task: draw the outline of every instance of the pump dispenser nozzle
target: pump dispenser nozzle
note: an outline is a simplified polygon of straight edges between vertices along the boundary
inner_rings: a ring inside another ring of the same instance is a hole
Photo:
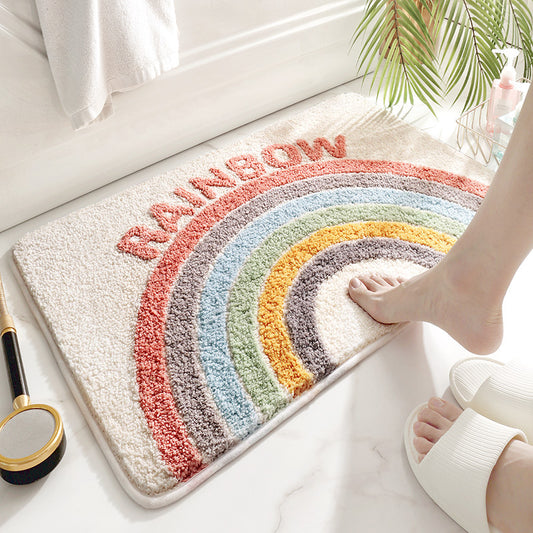
[[[487,110],[487,132],[492,135],[494,132],[495,122],[497,118],[513,111],[519,102],[520,94],[516,82],[516,71],[513,64],[520,51],[512,48],[506,48],[504,49],[493,49],[494,54],[502,54],[506,56],[507,61],[501,72],[500,78],[495,80],[492,85],[490,97]]]
[[[513,84],[516,80],[516,71],[514,67],[514,61],[518,56],[521,50],[510,48],[501,49],[495,48],[497,49],[493,49],[493,53],[497,54],[501,54],[505,55],[507,59],[507,63],[503,68],[501,72],[500,79],[500,87],[507,89],[512,88]]]

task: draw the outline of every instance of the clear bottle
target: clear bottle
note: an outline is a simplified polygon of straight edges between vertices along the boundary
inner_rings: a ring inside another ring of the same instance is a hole
[[[516,86],[516,71],[513,65],[513,61],[519,55],[519,50],[508,48],[506,49],[494,49],[493,52],[505,54],[507,58],[507,63],[503,68],[499,79],[494,80],[488,105],[487,116],[487,132],[492,135],[494,131],[495,122],[497,118],[514,110],[520,100],[520,92]]]

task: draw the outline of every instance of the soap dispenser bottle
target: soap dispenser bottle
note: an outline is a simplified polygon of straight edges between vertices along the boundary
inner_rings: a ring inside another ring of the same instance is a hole
[[[487,132],[492,135],[494,131],[495,122],[497,118],[514,110],[520,99],[520,92],[516,86],[516,71],[513,65],[513,61],[519,54],[519,50],[515,49],[508,48],[504,49],[494,49],[493,52],[504,54],[507,58],[507,62],[502,71],[499,79],[494,80],[488,105],[487,116]]]

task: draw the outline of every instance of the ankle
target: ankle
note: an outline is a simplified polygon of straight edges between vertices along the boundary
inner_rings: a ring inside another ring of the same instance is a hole
[[[515,439],[507,447],[496,464],[490,477],[487,492],[487,512],[489,522],[502,531],[512,533],[517,533],[533,530],[533,506],[530,500],[530,496],[532,488],[533,470],[533,454],[531,446],[521,441]]]
[[[473,304],[478,305],[491,314],[495,310],[500,311],[505,293],[506,287],[500,287],[501,283],[497,278],[497,273],[491,269],[487,269],[483,261],[476,260],[476,253],[468,254],[445,256],[441,263],[434,268],[439,269],[444,293],[452,295],[459,301],[466,298]]]
[[[455,287],[462,294],[468,294],[474,296],[477,301],[492,308],[501,307],[510,279],[507,279],[507,269],[498,266],[497,258],[493,258],[491,252],[475,245],[467,246],[458,241],[436,268],[442,268],[443,278],[447,284],[447,288]]]
[[[426,320],[435,324],[445,330],[469,351],[478,354],[488,354],[493,352],[500,346],[503,336],[502,302],[504,297],[494,291],[484,275],[484,270],[475,264],[475,260],[468,256],[455,254],[455,256],[447,256],[429,272],[425,281],[430,288],[426,307],[427,316]]]

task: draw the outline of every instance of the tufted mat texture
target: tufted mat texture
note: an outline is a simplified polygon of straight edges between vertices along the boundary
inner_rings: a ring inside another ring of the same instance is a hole
[[[380,109],[358,94],[344,94],[310,108],[231,145],[64,217],[24,236],[13,249],[16,269],[61,368],[116,476],[133,499],[145,507],[159,507],[179,499],[268,433],[404,327],[378,324],[348,298],[348,282],[355,274],[376,273],[409,277],[434,266],[459,238],[480,205],[492,174],[487,169]]]

